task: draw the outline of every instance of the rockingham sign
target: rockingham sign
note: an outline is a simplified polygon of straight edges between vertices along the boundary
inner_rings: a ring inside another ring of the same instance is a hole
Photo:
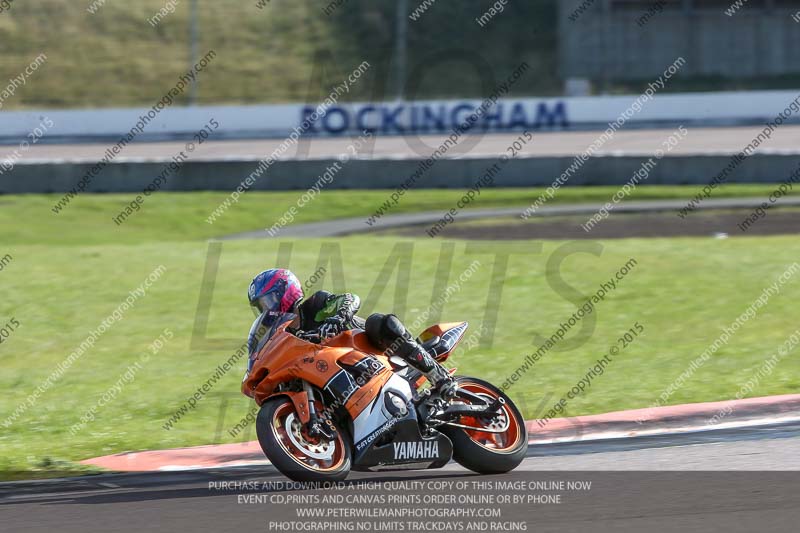
[[[190,139],[212,116],[223,125],[214,133],[220,138],[285,138],[311,117],[310,126],[303,130],[303,137],[338,136],[357,136],[365,134],[407,136],[425,134],[448,134],[480,108],[484,101],[477,99],[374,102],[336,102],[315,115],[315,103],[270,105],[170,107],[164,109],[150,124],[147,131],[137,137],[136,141]],[[636,95],[601,96],[552,98],[500,98],[468,127],[473,133],[576,130],[604,130],[640,96]],[[760,124],[784,109],[786,102],[797,98],[797,91],[752,91],[748,92],[656,94],[646,106],[626,123],[626,128],[647,127],[670,127],[674,125],[729,125]],[[120,108],[99,110],[46,110],[55,125],[48,133],[48,142],[67,141],[93,141],[118,138],[126,133],[147,109]],[[40,123],[43,110],[3,111],[0,123],[0,139],[21,140]]]
[[[309,133],[337,135],[367,132],[396,135],[448,132],[461,125],[482,105],[480,100],[449,101],[394,102],[370,104],[366,103],[348,105],[332,106],[312,124]],[[562,100],[519,99],[515,100],[500,100],[471,127],[479,131],[507,132],[520,130],[565,129],[569,126],[566,101]],[[303,106],[301,113],[301,123],[314,112],[315,106]]]

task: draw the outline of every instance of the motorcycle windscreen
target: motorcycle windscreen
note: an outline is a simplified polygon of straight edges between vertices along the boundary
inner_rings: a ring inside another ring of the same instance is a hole
[[[248,368],[248,372],[251,370],[255,360],[255,357],[274,334],[278,327],[286,322],[294,319],[296,315],[290,313],[278,314],[268,311],[264,311],[254,322],[250,329],[247,342],[249,355]]]

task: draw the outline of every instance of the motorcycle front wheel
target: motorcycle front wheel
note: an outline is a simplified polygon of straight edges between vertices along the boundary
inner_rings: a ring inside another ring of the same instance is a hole
[[[266,456],[279,471],[292,480],[306,482],[340,481],[346,479],[351,467],[351,443],[348,435],[338,428],[332,441],[309,437],[292,402],[288,397],[280,396],[266,401],[262,404],[256,423],[256,431],[260,445]]]
[[[453,458],[464,467],[481,474],[497,474],[511,471],[521,463],[527,453],[528,443],[528,435],[524,419],[509,397],[492,384],[477,378],[461,376],[455,378],[459,388],[470,392],[490,402],[502,397],[504,402],[494,417],[461,416],[457,423],[462,426],[466,426],[472,429],[450,426],[443,426],[438,429],[453,441]],[[459,397],[456,401],[471,403],[467,400]]]

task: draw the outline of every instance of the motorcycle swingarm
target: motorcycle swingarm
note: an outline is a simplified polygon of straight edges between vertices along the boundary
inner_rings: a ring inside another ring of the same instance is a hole
[[[471,404],[476,404],[487,405],[487,401],[486,398],[479,395],[463,389],[458,388],[456,392],[456,396],[466,399],[470,400]]]

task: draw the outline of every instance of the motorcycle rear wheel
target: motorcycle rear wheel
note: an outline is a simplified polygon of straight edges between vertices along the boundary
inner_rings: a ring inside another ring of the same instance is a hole
[[[348,476],[351,466],[351,450],[352,446],[349,436],[338,427],[334,439],[330,441],[311,438],[307,434],[291,400],[287,397],[282,396],[266,400],[262,405],[256,421],[256,430],[259,442],[265,454],[279,471],[294,481],[311,482],[342,481]]]
[[[501,408],[497,417],[490,419],[483,417],[461,417],[458,423],[467,426],[497,430],[497,433],[449,426],[443,426],[438,429],[453,441],[453,458],[464,467],[481,474],[496,474],[508,472],[517,467],[526,456],[528,445],[528,435],[524,418],[508,396],[489,382],[473,377],[459,376],[455,378],[459,388],[479,395],[491,401],[501,397],[505,402]]]

